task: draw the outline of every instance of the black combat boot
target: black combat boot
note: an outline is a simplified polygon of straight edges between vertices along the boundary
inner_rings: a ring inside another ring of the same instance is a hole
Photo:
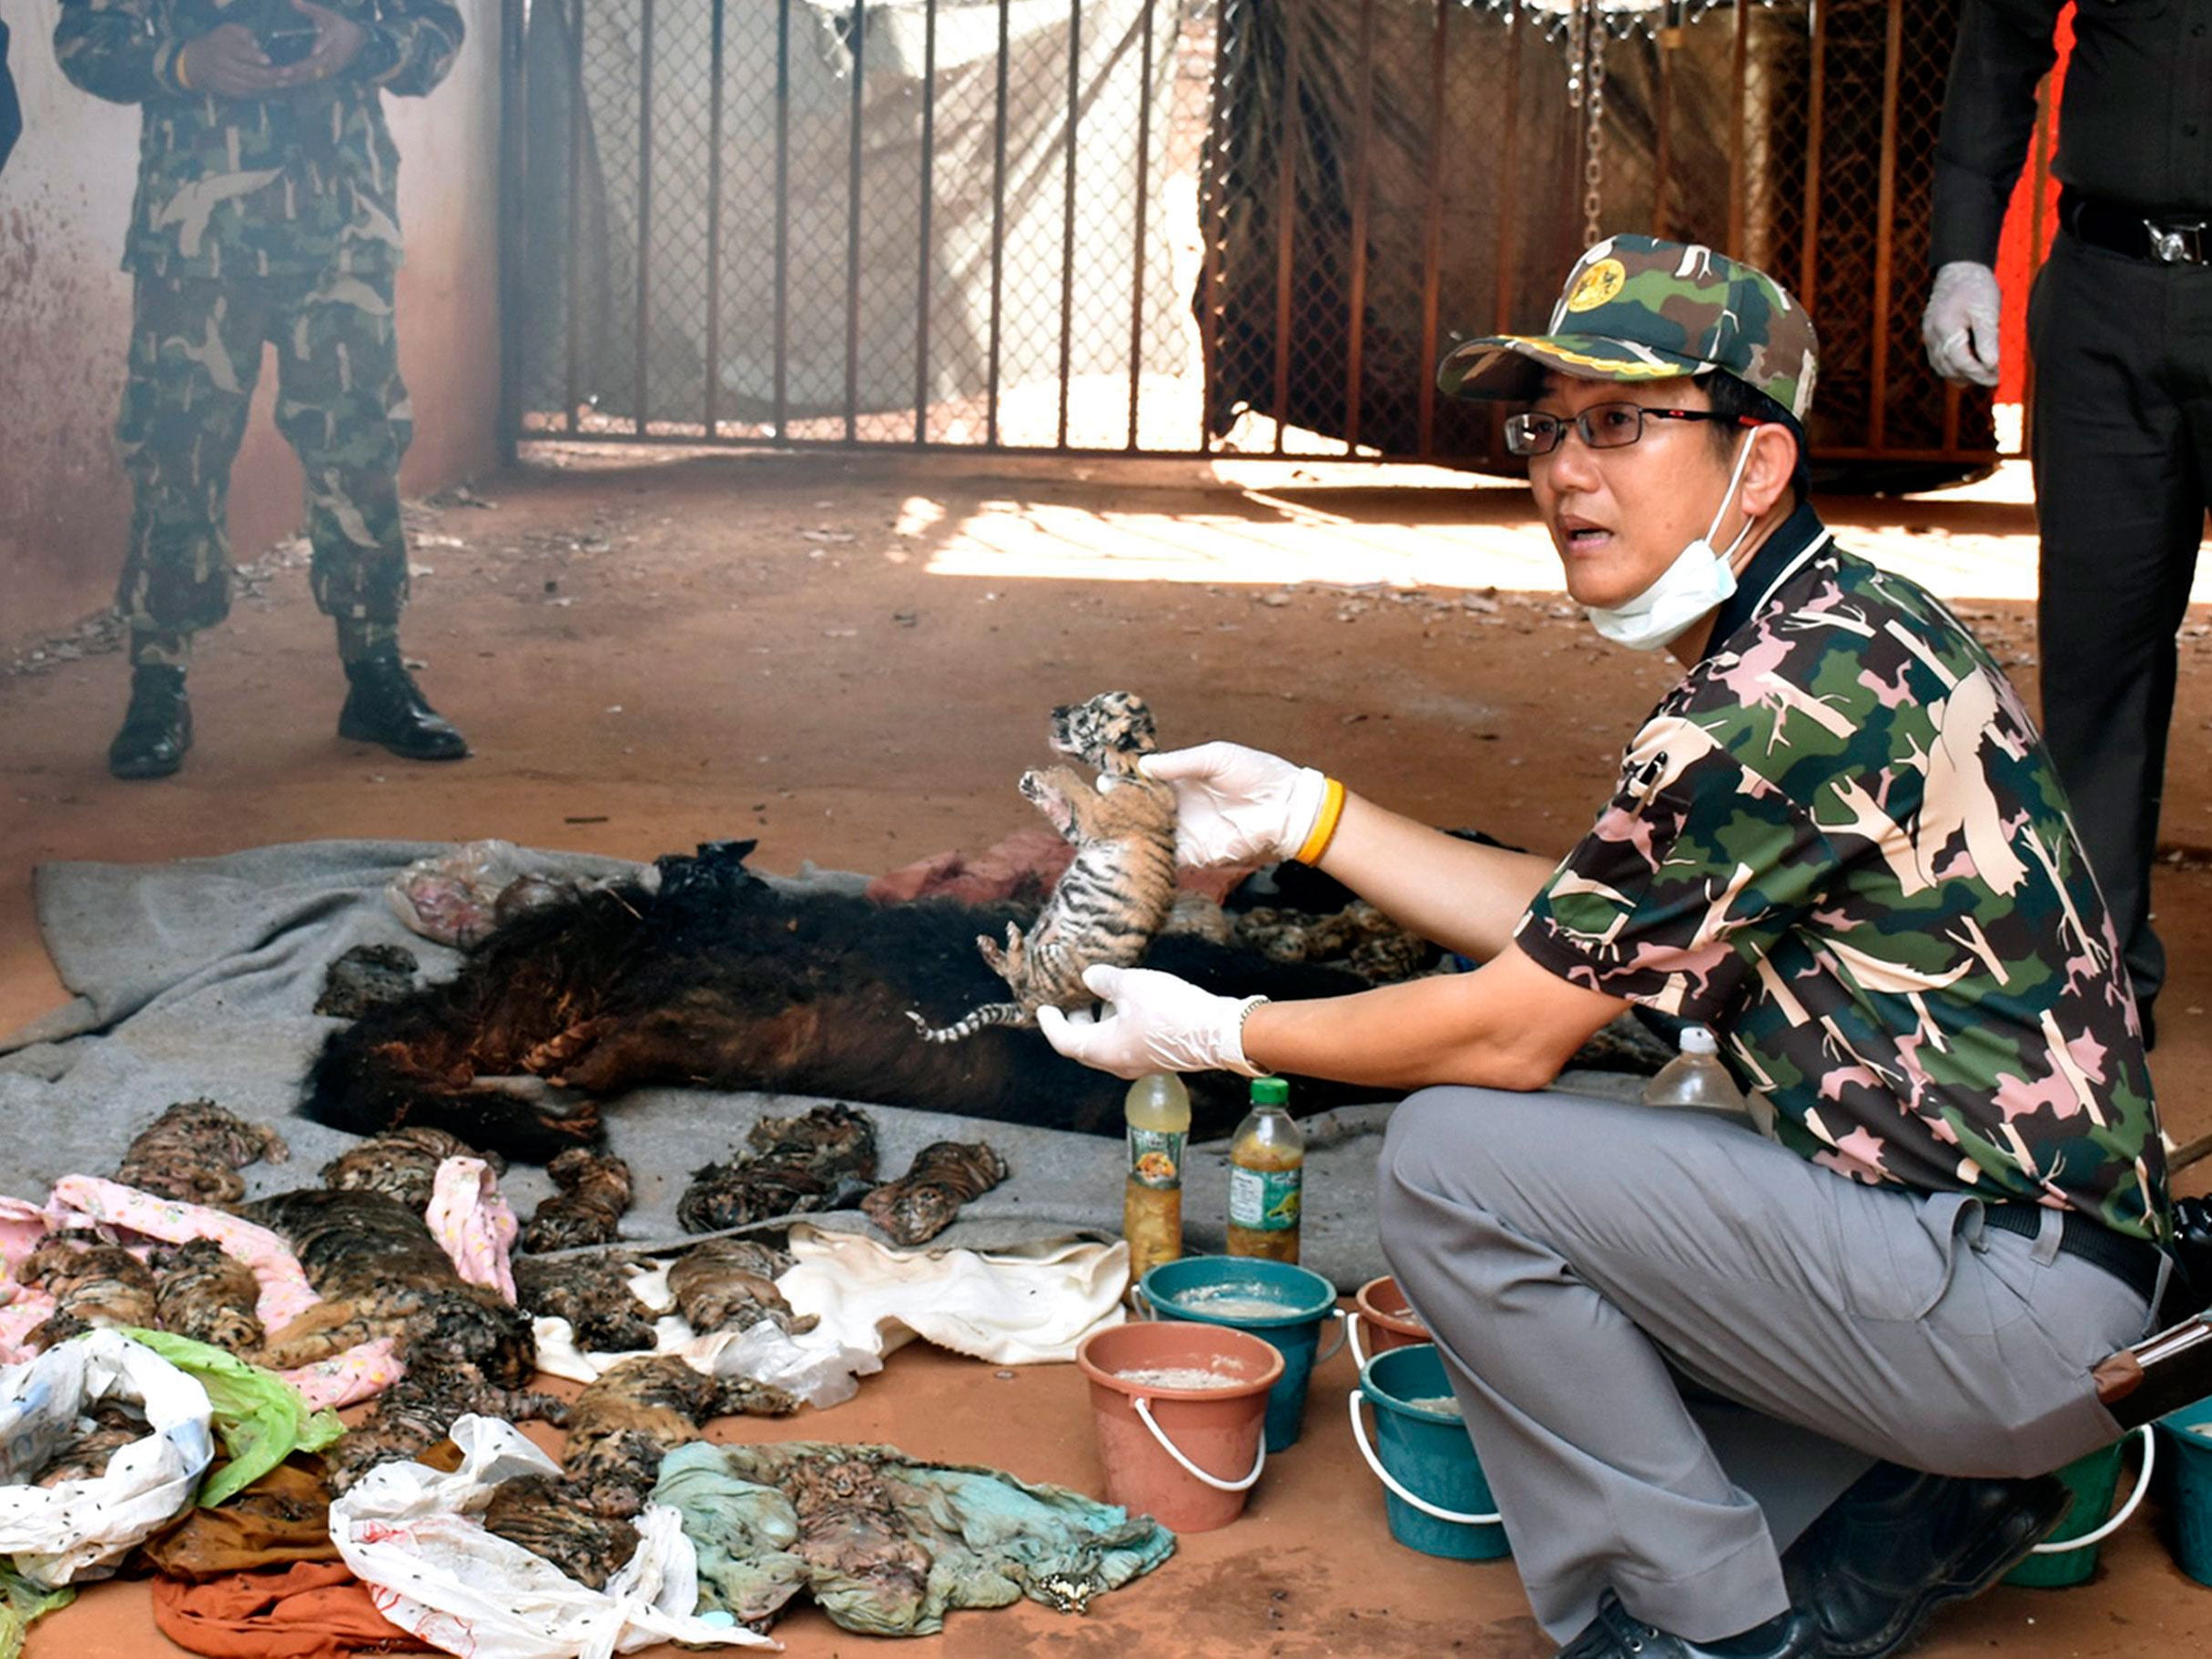
[[[182,667],[142,663],[133,667],[130,699],[125,718],[107,754],[110,774],[120,779],[153,779],[176,774],[192,743],[191,719]]]
[[[346,740],[380,744],[397,755],[414,760],[452,760],[469,755],[469,745],[456,728],[430,706],[395,652],[379,652],[345,665],[350,689],[339,720],[339,735]]]
[[[1783,1557],[1793,1603],[1814,1615],[1823,1653],[1836,1659],[1886,1659],[1909,1646],[1941,1605],[1974,1597],[1995,1583],[2062,1522],[2072,1499],[2067,1487],[2055,1476],[2018,1479],[1945,1477],[1881,1464],[1836,1502]]]

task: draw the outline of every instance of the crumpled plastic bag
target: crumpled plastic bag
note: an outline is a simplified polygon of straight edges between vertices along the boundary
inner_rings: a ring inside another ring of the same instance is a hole
[[[200,1506],[216,1506],[278,1465],[294,1451],[316,1452],[342,1435],[345,1427],[333,1411],[309,1411],[297,1391],[276,1373],[251,1365],[223,1350],[173,1333],[135,1328],[127,1333],[198,1381],[208,1396],[214,1427],[229,1456],[228,1463],[207,1479],[197,1499]]]
[[[1127,1315],[1121,1300],[1128,1280],[1128,1245],[1063,1239],[987,1253],[958,1249],[897,1249],[859,1234],[835,1232],[803,1224],[792,1228],[788,1249],[798,1260],[776,1283],[796,1313],[819,1316],[815,1336],[881,1355],[917,1334],[941,1347],[1001,1365],[1072,1361],[1077,1345],[1091,1332],[1121,1324]]]
[[[198,1482],[213,1458],[209,1400],[202,1384],[163,1358],[117,1330],[96,1330],[58,1345],[24,1364],[0,1371],[0,1555],[14,1555],[17,1570],[39,1588],[54,1588],[82,1578],[105,1576],[129,1549],[190,1505]],[[116,1450],[103,1474],[42,1488],[25,1483],[76,1438],[77,1419],[96,1402],[114,1396],[138,1402],[148,1421],[149,1434]]]
[[[387,884],[386,895],[394,914],[411,931],[441,944],[469,951],[516,914],[569,895],[590,884],[544,873],[520,848],[502,839],[473,841],[408,865]]]
[[[430,1645],[478,1659],[604,1659],[666,1640],[703,1645],[779,1646],[753,1632],[694,1616],[697,1597],[696,1561],[675,1511],[651,1503],[634,1520],[641,1540],[638,1552],[610,1579],[604,1593],[591,1590],[523,1547],[489,1533],[475,1519],[502,1481],[526,1475],[558,1475],[559,1466],[507,1421],[465,1413],[452,1425],[450,1437],[462,1452],[461,1467],[448,1473],[410,1461],[380,1464],[330,1505],[330,1537],[386,1618]]]
[[[505,840],[487,839],[462,844],[445,853],[417,860],[401,869],[386,885],[387,897],[396,915],[411,931],[441,944],[469,950],[495,926],[494,908],[501,891],[528,870],[520,849]]]
[[[859,1378],[881,1371],[880,1343],[872,1339],[868,1348],[848,1347],[836,1333],[817,1330],[793,1337],[765,1318],[742,1330],[696,1334],[677,1312],[667,1287],[668,1263],[632,1272],[627,1282],[644,1308],[655,1313],[654,1353],[677,1355],[705,1373],[721,1378],[741,1376],[782,1389],[819,1410],[838,1404],[857,1395]],[[550,1375],[588,1384],[635,1353],[580,1350],[568,1320],[543,1315],[533,1321],[539,1370]]]

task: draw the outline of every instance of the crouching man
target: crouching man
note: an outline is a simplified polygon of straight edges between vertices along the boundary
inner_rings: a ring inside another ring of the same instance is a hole
[[[1405,1091],[1380,1161],[1379,1224],[1385,1254],[1443,1353],[1536,1614],[1568,1659],[1893,1654],[1941,1604],[1990,1586],[2062,1520],[2068,1494],[2048,1472],[2118,1437],[2090,1369],[2147,1329],[2171,1223],[2151,1082],[2117,944],[2040,737],[1999,667],[1940,602],[1837,546],[1807,501],[1802,420],[1816,378],[1813,327],[1779,284],[1709,249],[1623,236],[1594,247],[1573,269],[1547,335],[1474,340],[1443,364],[1446,391],[1525,401],[1507,425],[1576,599],[1609,640],[1672,654],[1685,672],[1633,738],[1587,836],[1558,862],[1453,840],[1279,758],[1221,742],[1147,760],[1176,790],[1186,862],[1305,858],[1426,937],[1485,963],[1478,970],[1304,1004],[1216,997],[1156,971],[1093,969],[1101,1018],[1043,1017],[1060,1051],[1127,1077],[1166,1067],[1298,1072]],[[1712,1116],[1601,1102],[1549,1087],[1582,1041],[1632,1003],[1705,1024],[1775,1138]]]

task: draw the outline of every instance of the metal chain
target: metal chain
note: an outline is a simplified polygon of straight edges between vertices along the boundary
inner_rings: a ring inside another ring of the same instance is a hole
[[[1584,248],[1594,246],[1602,237],[1603,129],[1605,89],[1607,75],[1605,57],[1606,26],[1598,0],[1588,0],[1589,23],[1587,59],[1587,96],[1583,102],[1585,122],[1582,170]]]

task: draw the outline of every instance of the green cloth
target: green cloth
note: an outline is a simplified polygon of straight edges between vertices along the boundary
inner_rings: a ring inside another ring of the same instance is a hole
[[[33,1583],[16,1572],[12,1558],[0,1558],[0,1659],[21,1659],[28,1626],[45,1614],[74,1601],[76,1590],[69,1586],[49,1589]]]
[[[173,1333],[131,1328],[125,1333],[201,1382],[210,1401],[213,1425],[228,1455],[228,1461],[213,1470],[203,1483],[198,1501],[202,1507],[216,1506],[275,1467],[295,1451],[315,1452],[337,1440],[345,1431],[336,1413],[327,1410],[310,1412],[299,1394],[276,1373],[250,1365],[222,1350]]]
[[[1120,1586],[1159,1565],[1174,1551],[1174,1535],[1156,1522],[1055,1485],[1026,1482],[990,1468],[918,1462],[891,1447],[812,1442],[746,1446],[695,1443],[676,1449],[665,1459],[653,1498],[680,1512],[700,1563],[700,1612],[722,1610],[745,1623],[761,1626],[803,1586],[839,1627],[873,1635],[921,1635],[940,1631],[949,1609],[1003,1607],[1024,1595],[1063,1611],[1081,1611],[1093,1595]],[[814,1533],[802,1537],[799,1502],[808,1507]]]

